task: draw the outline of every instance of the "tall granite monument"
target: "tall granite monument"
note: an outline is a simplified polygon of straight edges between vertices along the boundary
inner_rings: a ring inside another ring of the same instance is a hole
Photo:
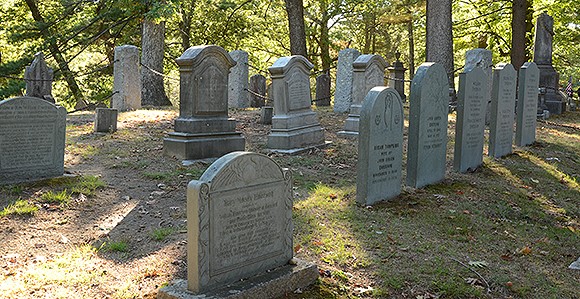
[[[544,95],[545,103],[551,114],[560,114],[564,112],[566,108],[566,103],[557,91],[559,87],[559,75],[552,65],[552,48],[554,32],[553,29],[554,21],[552,17],[544,12],[538,16],[536,23],[534,46],[534,56],[533,61],[537,66],[540,72],[539,85],[540,88],[545,88],[546,95]]]
[[[115,62],[113,71],[114,75],[113,89],[114,91],[111,101],[111,108],[117,109],[119,111],[135,110],[141,108],[141,93],[142,87],[140,71],[139,50],[136,46],[131,45],[115,46],[114,53]]]
[[[245,108],[250,107],[249,97],[247,91],[249,83],[248,82],[249,72],[248,61],[249,53],[242,50],[236,50],[229,52],[230,56],[237,64],[231,68],[228,78],[228,104],[230,108]]]
[[[236,125],[234,118],[228,118],[228,77],[229,69],[236,64],[228,53],[219,46],[210,45],[208,46],[197,46],[187,49],[176,61],[180,68],[180,113],[174,124],[175,132],[169,133],[164,140],[164,154],[186,160],[219,157],[230,152],[244,150],[245,146],[245,140],[241,133],[235,131]]]
[[[349,108],[352,102],[353,69],[353,62],[357,59],[360,54],[359,50],[347,48],[340,51],[338,55],[338,59],[335,88],[334,101],[334,106],[333,108],[335,113],[344,113],[349,111]]]

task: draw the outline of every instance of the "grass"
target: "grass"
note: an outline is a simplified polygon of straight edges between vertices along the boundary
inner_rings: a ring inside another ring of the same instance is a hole
[[[176,231],[175,230],[174,228],[159,228],[154,230],[150,232],[150,234],[152,238],[156,241],[163,241],[167,237]]]
[[[30,203],[26,200],[22,200],[20,199],[11,204],[6,207],[1,211],[0,212],[0,217],[2,217],[12,215],[25,216],[23,215],[29,216],[33,215],[38,211],[38,207]]]
[[[51,190],[42,194],[39,199],[40,202],[47,203],[53,203],[62,205],[66,205],[69,204],[71,198],[71,194],[65,189],[59,192],[54,192]]]
[[[119,241],[112,241],[103,243],[101,247],[103,250],[111,252],[116,252],[125,253],[129,251],[129,247],[127,242],[123,240]]]

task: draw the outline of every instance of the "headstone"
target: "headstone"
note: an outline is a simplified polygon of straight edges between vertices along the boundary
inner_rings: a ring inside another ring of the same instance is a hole
[[[111,107],[120,111],[126,111],[140,109],[141,107],[141,91],[142,87],[140,71],[139,50],[136,46],[128,45],[124,45],[115,47],[115,52],[114,56],[115,60],[114,67],[114,85],[113,89],[114,91],[111,102]]]
[[[250,77],[249,89],[251,92],[249,93],[250,103],[250,107],[261,107],[265,105],[266,91],[266,77],[260,74],[256,74]]]
[[[482,164],[483,160],[483,152],[485,119],[486,97],[488,93],[486,89],[488,85],[487,81],[488,77],[481,68],[477,67],[466,73],[461,73],[459,79],[458,101],[456,127],[455,140],[454,161],[453,166],[456,171],[464,173],[470,170],[474,170]]]
[[[338,135],[345,137],[358,137],[358,131],[360,112],[362,106],[362,102],[369,91],[376,86],[384,86],[384,77],[387,64],[383,58],[379,55],[369,54],[361,55],[353,62],[353,76],[352,101],[348,118],[346,119],[343,131],[339,131]]]
[[[395,54],[396,60],[392,66],[388,67],[389,75],[388,83],[388,87],[394,88],[399,94],[404,103],[406,101],[405,88],[405,73],[406,69],[401,61],[399,60],[401,55],[398,51]]]
[[[63,107],[55,105],[39,98],[27,97],[19,97],[0,101],[0,184],[7,184],[30,181],[64,175],[64,154],[66,119],[66,111]]]
[[[512,153],[513,135],[513,128],[515,113],[515,102],[517,73],[511,64],[500,64],[494,69],[493,76],[492,101],[491,106],[491,118],[489,128],[490,129],[489,138],[488,155],[492,157],[501,157]]]
[[[333,109],[335,113],[344,113],[349,111],[349,108],[352,102],[353,67],[353,63],[361,53],[358,50],[347,48],[339,51],[338,58],[337,69]]]
[[[248,63],[248,53],[241,50],[235,50],[228,53],[236,63],[231,69],[228,78],[228,86],[229,90],[228,95],[228,103],[230,108],[246,108],[250,106],[247,88],[248,90],[248,78],[249,74]]]
[[[95,132],[112,133],[117,131],[117,122],[118,110],[110,108],[96,108],[95,117]]]
[[[490,123],[491,100],[492,80],[492,70],[493,66],[492,57],[492,51],[485,49],[478,48],[467,51],[465,55],[465,61],[464,72],[470,72],[473,68],[478,67],[482,69],[487,77],[488,86],[485,87],[486,97],[487,102],[486,105],[485,116],[485,120],[486,124]]]
[[[446,168],[447,140],[449,89],[447,75],[442,65],[429,62],[421,65],[417,70],[411,84],[409,119],[409,126],[407,156],[407,171],[406,184],[415,188],[420,188],[424,186],[440,182],[445,179]]]
[[[559,88],[559,74],[554,68],[552,64],[552,48],[554,32],[553,28],[554,20],[551,16],[543,12],[538,16],[535,29],[534,52],[534,57],[533,61],[537,66],[539,70],[539,87],[546,88],[545,103],[551,114],[562,114],[566,109],[566,102],[557,91]]]
[[[534,62],[526,62],[520,69],[518,79],[518,97],[516,109],[516,139],[515,144],[518,146],[524,146],[529,145],[535,142],[537,109],[538,89],[540,73],[538,68]]]
[[[191,181],[187,188],[187,289],[191,292],[187,297],[184,289],[183,296],[168,296],[168,292],[161,290],[158,298],[227,298],[215,295],[221,288],[226,294],[233,291],[234,298],[275,298],[300,287],[305,287],[317,279],[318,274],[315,266],[311,266],[303,274],[308,278],[306,285],[292,285],[290,289],[274,288],[268,291],[263,290],[246,292],[243,287],[228,288],[228,285],[250,280],[257,275],[276,273],[284,275],[295,267],[287,264],[293,257],[293,230],[292,215],[293,195],[291,175],[287,169],[283,169],[270,158],[264,155],[248,152],[233,152],[222,157],[213,163],[198,180]],[[270,281],[280,280],[280,277],[270,277]],[[191,297],[195,294],[206,297]],[[263,280],[263,285],[270,283]]]
[[[357,191],[356,202],[363,205],[371,205],[377,202],[390,199],[399,195],[401,190],[402,154],[403,142],[403,125],[404,121],[402,100],[395,89],[384,87],[374,87],[368,94],[365,99],[361,110],[358,149],[357,178]]]
[[[330,92],[331,87],[330,85],[331,79],[329,75],[325,73],[323,73],[316,78],[316,89],[315,102],[316,106],[330,106],[331,95]]]
[[[190,47],[176,61],[180,68],[180,112],[174,126],[175,132],[169,133],[164,140],[164,151],[166,155],[174,156],[180,159],[189,160],[218,157],[230,152],[244,150],[245,146],[245,140],[241,133],[236,132],[236,124],[234,119],[228,117],[228,71],[235,63],[224,49],[218,46],[210,45]]]
[[[274,115],[272,119],[272,127],[271,132],[268,136],[268,148],[274,151],[284,153],[296,153],[312,147],[323,146],[326,144],[324,138],[324,129],[320,126],[317,115],[311,108],[311,98],[309,74],[313,66],[307,59],[299,55],[279,58],[269,69],[272,80],[272,86],[274,105]]]
[[[271,125],[272,124],[273,112],[273,107],[271,106],[265,106],[261,107],[261,112],[260,123],[263,124]]]
[[[24,76],[26,83],[26,97],[35,97],[47,100],[52,103],[56,103],[52,95],[52,84],[54,76],[52,68],[49,68],[45,62],[43,52],[35,53],[35,57],[31,65],[26,67]]]

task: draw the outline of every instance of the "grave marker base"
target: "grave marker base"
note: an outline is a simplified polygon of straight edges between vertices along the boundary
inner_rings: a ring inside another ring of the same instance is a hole
[[[234,132],[230,133],[214,134],[210,135],[176,132],[168,133],[168,137],[164,138],[163,145],[165,155],[172,156],[184,160],[194,160],[221,156],[234,151],[243,151],[245,148],[245,138],[239,133]]]

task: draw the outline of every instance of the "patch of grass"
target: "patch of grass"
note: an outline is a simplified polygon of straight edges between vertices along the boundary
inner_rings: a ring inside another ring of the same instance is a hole
[[[69,202],[71,198],[71,194],[65,189],[60,192],[54,192],[51,190],[47,192],[43,193],[39,199],[41,202],[48,203],[57,203],[61,205],[67,205]]]
[[[1,191],[2,190],[3,190],[9,194],[11,195],[15,195],[16,196],[21,195],[24,190],[24,188],[22,185],[16,184],[18,185],[10,185],[2,187]]]
[[[116,241],[106,242],[100,247],[104,250],[112,252],[119,252],[123,253],[128,252],[129,248],[128,244],[126,241],[122,240],[120,241]]]
[[[71,182],[68,186],[70,188],[70,192],[74,194],[83,194],[89,196],[95,195],[97,189],[101,188],[106,187],[106,183],[96,176],[88,175],[79,177],[75,182]]]
[[[172,234],[176,230],[173,228],[159,228],[152,231],[151,232],[151,237],[156,241],[162,241],[168,236]]]
[[[10,215],[17,215],[21,216],[26,215],[30,216],[35,214],[34,213],[38,211],[38,207],[32,204],[31,204],[26,200],[17,200],[17,201],[11,204],[6,207],[1,211],[0,212],[0,217],[2,217]]]
[[[152,180],[159,180],[166,181],[171,180],[171,179],[175,174],[172,172],[143,172],[142,175],[146,178]]]

